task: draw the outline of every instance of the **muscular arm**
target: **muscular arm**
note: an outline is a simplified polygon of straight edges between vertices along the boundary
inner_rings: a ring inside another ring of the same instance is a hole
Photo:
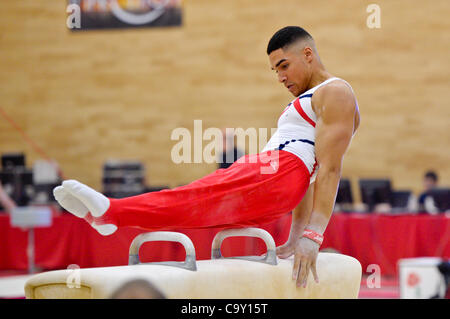
[[[292,219],[291,228],[289,236],[289,240],[294,240],[298,239],[302,236],[304,229],[308,223],[311,215],[313,205],[314,185],[315,184],[311,184],[308,189],[305,195],[297,207],[293,210],[292,215]]]
[[[323,234],[326,228],[332,213],[334,205],[341,173],[343,157],[350,143],[355,127],[355,112],[357,112],[357,108],[353,94],[349,87],[341,83],[336,83],[324,87],[319,91],[316,100],[313,101],[318,119],[316,123],[316,138],[315,143],[316,157],[319,167],[315,183],[311,217],[307,228]]]
[[[359,115],[355,99],[350,88],[343,83],[339,82],[327,85],[316,91],[313,97],[313,107],[317,116],[315,145],[316,157],[318,164],[318,171],[314,184],[309,187],[307,193],[293,213],[292,218],[291,232],[287,243],[276,250],[281,258],[290,256],[294,250],[294,260],[292,277],[298,286],[306,287],[309,270],[311,270],[315,281],[320,282],[316,269],[316,263],[319,247],[315,242],[301,236],[304,228],[310,229],[318,233],[323,234],[333,211],[338,185],[340,179],[343,157],[350,143],[353,134],[359,123]],[[306,220],[308,221],[305,228]]]
[[[293,254],[298,240],[301,238],[304,230],[309,221],[311,215],[312,209],[314,188],[314,184],[311,184],[308,189],[306,193],[299,204],[292,212],[292,218],[291,227],[288,239],[284,245],[277,247],[277,255],[281,258],[287,258]]]

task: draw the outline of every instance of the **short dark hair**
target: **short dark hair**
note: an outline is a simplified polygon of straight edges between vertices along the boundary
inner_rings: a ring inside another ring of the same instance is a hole
[[[433,180],[435,182],[437,182],[438,178],[437,174],[433,171],[428,171],[427,173],[426,171],[425,178],[429,178]]]
[[[287,26],[277,31],[272,37],[269,41],[267,48],[267,54],[269,55],[271,52],[281,48],[284,48],[289,45],[301,39],[313,39],[311,35],[304,29],[300,27],[296,26]]]

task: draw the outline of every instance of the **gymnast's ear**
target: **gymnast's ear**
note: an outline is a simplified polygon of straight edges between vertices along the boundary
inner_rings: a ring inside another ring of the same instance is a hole
[[[303,49],[303,55],[307,63],[311,63],[313,61],[314,57],[314,50],[309,46],[305,46]]]

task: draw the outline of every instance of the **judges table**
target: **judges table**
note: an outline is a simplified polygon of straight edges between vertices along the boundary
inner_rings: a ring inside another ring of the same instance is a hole
[[[375,268],[367,266],[379,265],[382,275],[394,275],[398,274],[397,261],[402,258],[433,256],[450,258],[450,219],[448,215],[421,215],[405,214],[387,215],[352,213],[334,213],[327,228],[321,249],[332,248],[339,252],[357,258],[361,264],[363,273],[372,274]],[[51,227],[35,229],[35,263],[37,267],[46,270],[63,269],[75,265],[81,268],[128,265],[128,247],[135,237],[146,230],[128,227],[121,228],[112,235],[105,237],[100,235],[83,220],[66,213],[60,214],[55,213]],[[27,231],[10,225],[10,217],[3,213],[0,217],[0,270],[26,270],[28,266],[27,255]],[[140,252],[141,262],[162,261],[182,261],[185,257],[184,248],[177,242],[149,242],[142,246]],[[265,246],[262,240],[249,237],[233,237],[225,240],[222,247],[223,256],[252,255],[264,253]],[[193,242],[198,260],[211,258],[211,243],[215,234],[224,228],[176,230],[186,234]],[[276,221],[265,225],[254,225],[268,231],[273,237],[277,246],[283,244],[288,238],[292,216],[288,214]]]

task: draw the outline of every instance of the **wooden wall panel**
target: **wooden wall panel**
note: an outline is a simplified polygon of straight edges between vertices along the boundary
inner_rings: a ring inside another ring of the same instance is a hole
[[[69,32],[65,24],[65,1],[33,0],[0,1],[0,107],[12,117],[38,145],[59,162],[67,178],[75,178],[100,190],[102,163],[109,158],[142,160],[147,166],[148,183],[174,186],[189,182],[214,170],[215,164],[173,164],[169,154],[175,142],[170,140],[171,131],[179,126],[192,129],[194,120],[203,119],[203,127],[274,128],[280,112],[292,97],[277,81],[269,66],[265,52],[267,41],[276,30],[285,25],[302,25],[315,37],[321,57],[328,70],[350,82],[358,96],[362,119],[361,127],[352,144],[344,163],[344,175],[351,178],[355,187],[358,177],[392,177],[395,188],[411,188],[417,193],[421,186],[421,175],[429,168],[438,170],[443,184],[448,184],[450,176],[448,119],[450,114],[449,101],[449,2],[445,0],[425,1],[377,1],[381,8],[381,29],[369,29],[366,24],[368,2],[355,0],[342,2],[285,0],[281,1],[257,0],[191,0],[184,3],[184,26],[180,28],[107,31]],[[39,156],[5,120],[0,119],[0,152],[25,151],[30,165]]]

